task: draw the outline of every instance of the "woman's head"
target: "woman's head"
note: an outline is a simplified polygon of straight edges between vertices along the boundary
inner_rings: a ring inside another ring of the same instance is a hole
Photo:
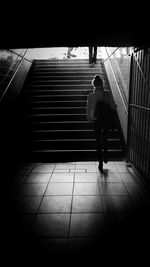
[[[99,87],[97,86],[103,87],[103,81],[100,76],[96,74],[94,77],[93,81],[92,79],[92,85],[95,87]]]

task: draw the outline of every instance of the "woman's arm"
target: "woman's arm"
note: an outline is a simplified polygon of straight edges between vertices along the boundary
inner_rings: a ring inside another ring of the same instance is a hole
[[[112,109],[115,110],[117,109],[117,107],[116,103],[115,103],[112,95],[110,91],[107,91],[108,99],[109,104]]]
[[[86,105],[86,108],[87,118],[90,123],[94,122],[93,121],[94,116],[93,111],[93,106],[92,97],[91,93],[88,97]]]

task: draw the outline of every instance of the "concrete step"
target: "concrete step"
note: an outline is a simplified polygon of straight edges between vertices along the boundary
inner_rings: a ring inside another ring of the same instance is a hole
[[[86,112],[86,108],[84,107],[60,107],[54,106],[56,107],[29,107],[25,109],[25,113],[32,114],[59,114],[63,113],[68,114],[68,115],[73,113],[74,114],[84,114],[85,116]]]
[[[87,59],[81,59],[73,58],[75,59],[69,58],[71,59],[36,59],[34,60],[34,64],[36,65],[40,63],[41,64],[48,64],[46,63],[50,64],[48,63],[53,64],[58,64],[56,65],[64,63],[67,64],[77,64],[77,65],[81,64],[85,64],[89,63],[89,60]],[[103,63],[103,59],[97,59],[97,63],[101,63],[101,64]]]
[[[70,149],[74,150],[85,149],[96,149],[96,140],[94,139],[90,139],[86,138],[82,139],[74,139],[70,138],[68,139],[54,139],[50,140],[46,139],[42,140],[35,140],[32,142],[31,143],[32,148],[35,149],[56,149],[61,149],[65,150]],[[111,149],[122,149],[121,143],[120,140],[114,139],[108,139],[108,150]]]
[[[74,75],[67,75],[69,74],[63,75],[65,74],[57,75],[53,74],[49,75],[35,75],[32,77],[32,81],[40,81],[55,80],[59,81],[59,80],[63,81],[66,80],[71,81],[69,80],[74,80],[74,81],[78,80],[87,81],[85,80],[91,81],[93,77],[93,75],[75,75],[75,72]],[[101,74],[102,79],[104,75]]]
[[[92,129],[74,129],[68,130],[70,129],[64,130],[65,129],[54,130],[56,129],[52,130],[51,129],[49,130],[36,130],[28,131],[28,135],[30,135],[31,136],[33,140],[44,139],[42,140],[49,139],[59,139],[60,137],[66,139],[66,138],[69,139],[69,138],[74,139],[78,139],[82,138],[93,139],[95,138],[94,130]],[[109,139],[111,139],[120,140],[120,136],[119,131],[109,131],[107,135]]]
[[[34,162],[61,162],[80,161],[98,161],[97,154],[96,150],[94,149],[74,150],[70,149],[66,150],[57,149],[59,150],[50,150],[44,149],[46,150],[31,150],[27,151],[24,155],[25,158],[28,158],[29,161]],[[125,159],[125,156],[122,150],[109,150],[108,153],[108,158],[110,161],[114,160],[118,160]]]
[[[92,125],[87,121],[86,106],[87,98],[89,94],[93,89],[91,82],[92,79],[95,74],[100,74],[104,81],[104,89],[110,89],[102,61],[100,59],[94,67],[90,67],[88,60],[35,60],[23,90],[21,101],[21,111],[24,117],[23,126],[24,132],[23,136],[24,140],[25,150],[29,159],[39,160],[43,161],[50,160],[70,159],[97,159],[96,146],[96,141]],[[124,156],[124,151],[121,134],[118,126],[114,123],[113,129],[110,129],[108,133],[108,148],[109,156],[117,158]]]
[[[69,76],[74,77],[74,76],[81,77],[87,77],[87,76],[91,78],[92,78],[94,73],[93,73],[89,70],[82,72],[77,70],[75,71],[71,70],[73,71],[68,71],[62,70],[64,71],[57,71],[56,73],[55,69],[49,71],[37,70],[39,71],[33,70],[32,75],[34,78],[37,77],[35,78],[48,77],[46,76],[50,77],[54,76],[58,78],[59,77],[64,76],[71,77]],[[103,72],[99,70],[98,74],[99,73],[102,77],[104,77],[104,73]]]
[[[25,114],[26,118],[30,119],[28,120],[37,121],[57,121],[55,122],[62,121],[86,121],[87,119],[87,118],[86,114],[75,114],[71,113],[73,114],[62,113],[54,114],[42,113],[32,114],[29,113]]]
[[[80,95],[70,95],[66,94],[60,95],[55,94],[55,95],[48,94],[46,95],[38,95],[34,94],[36,95],[27,95],[24,100],[26,101],[30,100],[39,101],[46,101],[44,100],[49,101],[87,101],[88,94]]]
[[[31,101],[27,101],[29,102],[24,104],[26,108],[29,107],[60,107],[58,108],[62,107],[66,107],[66,106],[71,108],[72,106],[77,107],[86,107],[86,101],[46,101],[48,100],[39,101],[29,100]]]
[[[37,85],[35,84],[42,85],[54,85],[58,84],[56,85],[62,84],[60,85],[64,84],[63,85],[67,84],[71,85],[73,84],[80,85],[82,84],[87,85],[91,85],[91,79],[88,79],[84,80],[80,78],[79,80],[76,76],[75,78],[77,79],[66,79],[60,80],[56,79],[54,80],[50,79],[46,80],[33,80],[31,81],[31,85]]]

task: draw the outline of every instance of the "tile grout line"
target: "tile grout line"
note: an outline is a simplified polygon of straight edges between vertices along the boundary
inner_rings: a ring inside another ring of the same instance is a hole
[[[70,233],[71,223],[72,210],[73,204],[73,197],[75,182],[75,171],[74,173],[73,182],[72,195],[71,202],[70,213],[69,224],[68,229],[67,242],[67,246],[69,249],[69,240],[70,236],[69,238]],[[76,168],[76,165],[75,166]]]
[[[39,206],[35,214],[35,217],[34,217],[31,227],[33,231],[33,227],[36,219],[39,212],[39,210],[41,206],[43,200],[47,189],[51,179],[52,174],[54,173],[54,168],[55,170],[56,162],[54,165],[53,171],[51,173],[49,181],[47,184],[47,186],[46,186],[44,194],[42,195],[41,200],[39,204]]]
[[[102,211],[104,215],[105,222],[107,223],[106,214],[104,207],[104,205],[102,195],[100,184],[100,180],[98,176],[98,172],[97,174],[97,177],[98,185],[100,193],[100,195],[102,206]]]

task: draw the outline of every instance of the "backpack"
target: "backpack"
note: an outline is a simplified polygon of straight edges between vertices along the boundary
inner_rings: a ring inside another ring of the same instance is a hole
[[[94,116],[98,119],[99,123],[100,124],[102,128],[114,128],[115,123],[115,119],[116,111],[111,108],[108,104],[103,101],[97,101],[95,108]]]

